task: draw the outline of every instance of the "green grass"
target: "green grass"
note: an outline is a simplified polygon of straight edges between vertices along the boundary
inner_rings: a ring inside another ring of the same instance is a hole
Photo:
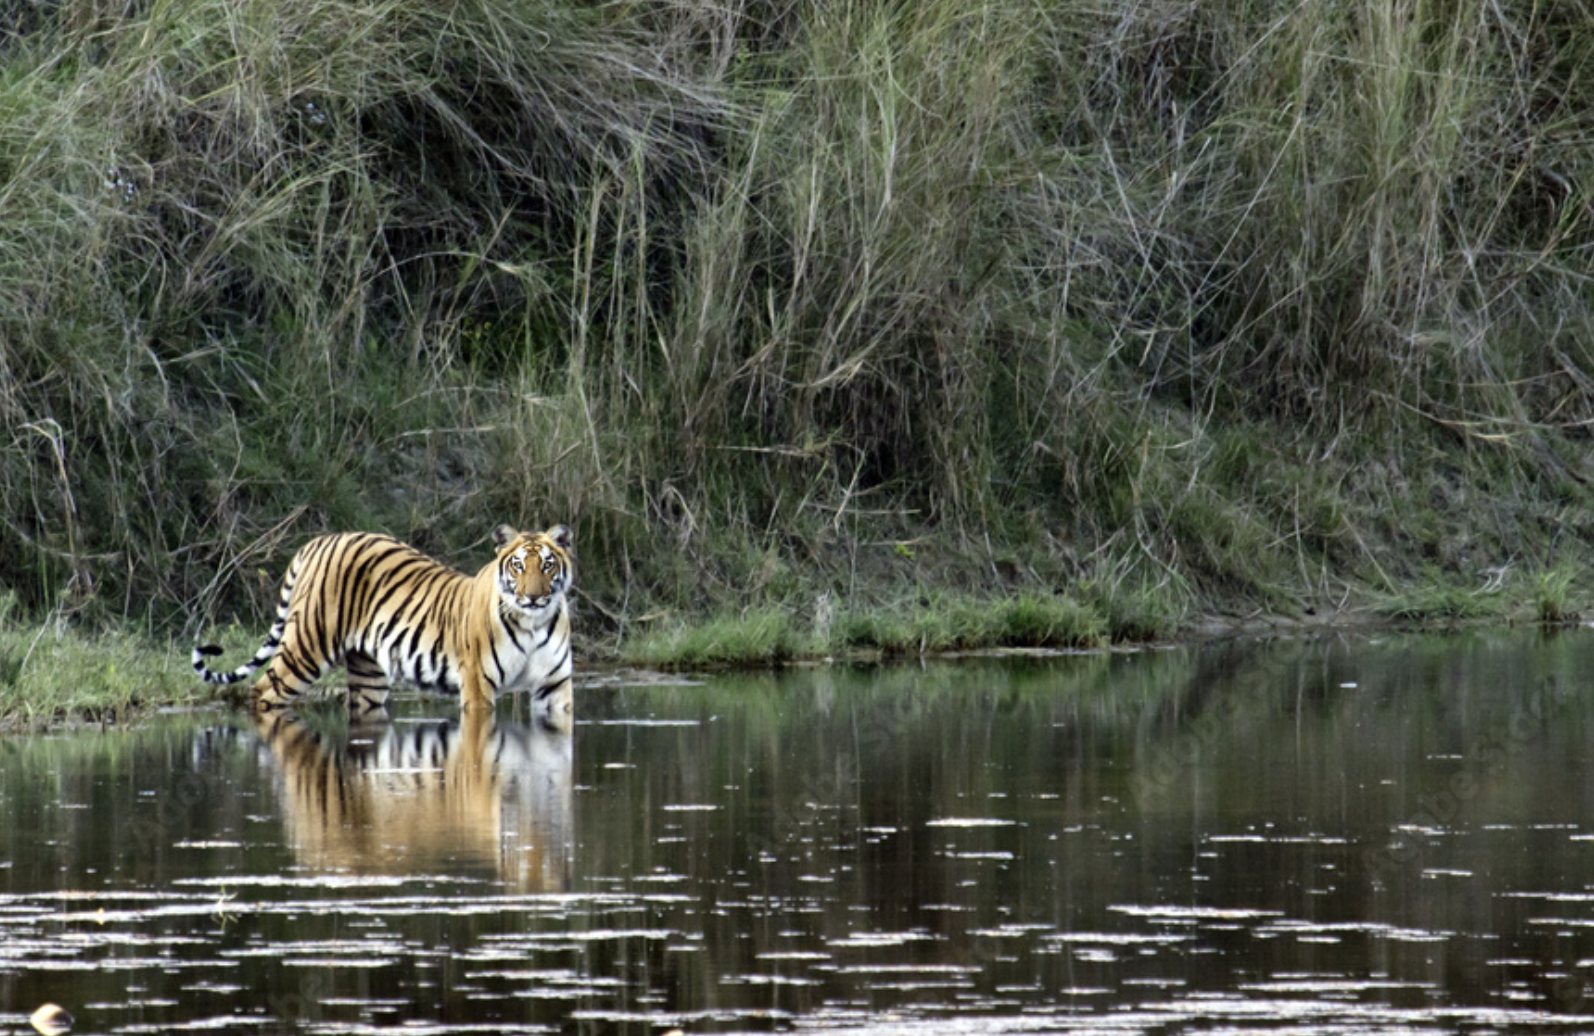
[[[67,723],[98,723],[127,722],[148,708],[200,703],[211,699],[207,690],[194,679],[186,654],[136,635],[108,633],[85,635],[62,623],[47,622],[35,627],[6,618],[11,597],[0,596],[0,732],[37,729]]]
[[[663,630],[647,632],[625,647],[624,658],[642,664],[684,667],[703,667],[761,665],[788,660],[811,652],[812,646],[782,608],[765,607],[734,615],[715,615],[690,623],[674,622]]]
[[[680,618],[661,631],[650,631],[621,645],[618,654],[628,662],[675,667],[757,665],[865,652],[891,656],[907,656],[993,648],[1097,648],[1109,642],[1106,622],[1097,610],[1066,597],[1027,593],[995,599],[939,594],[910,605],[886,605],[869,608],[847,605],[833,610],[827,601],[818,605],[812,625],[797,616],[794,609],[764,606],[741,614],[713,616],[706,621]]]
[[[1507,605],[1494,587],[1470,588],[1458,586],[1446,580],[1440,572],[1430,569],[1428,582],[1416,585],[1402,592],[1392,594],[1376,604],[1376,610],[1391,619],[1403,622],[1428,623],[1444,623],[1504,617]]]
[[[1577,593],[1582,573],[1568,566],[1562,566],[1538,574],[1534,580],[1533,606],[1537,620],[1547,625],[1575,624],[1581,620],[1580,606],[1576,603],[1579,597],[1587,595]]]

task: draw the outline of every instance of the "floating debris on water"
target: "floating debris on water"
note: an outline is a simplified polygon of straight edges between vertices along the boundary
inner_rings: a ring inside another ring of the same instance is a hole
[[[75,1020],[72,1014],[55,1003],[45,1003],[32,1013],[29,1020],[33,1027],[44,1036],[57,1036],[70,1030]]]

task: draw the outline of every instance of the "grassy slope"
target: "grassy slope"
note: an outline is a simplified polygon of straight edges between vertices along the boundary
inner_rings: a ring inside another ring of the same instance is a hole
[[[981,642],[1094,641],[1169,632],[1194,613],[1295,616],[1354,608],[1414,619],[1576,612],[1593,542],[1584,444],[1594,413],[1594,150],[1593,22],[1582,3],[1501,3],[1095,5],[1069,0],[588,5],[559,2],[286,0],[269,6],[166,0],[115,12],[86,0],[66,0],[0,20],[0,587],[20,614],[190,638],[201,623],[232,618],[262,629],[282,564],[301,540],[324,528],[379,528],[473,568],[496,520],[571,521],[581,543],[584,638],[644,657],[746,657],[874,645],[904,651]]]

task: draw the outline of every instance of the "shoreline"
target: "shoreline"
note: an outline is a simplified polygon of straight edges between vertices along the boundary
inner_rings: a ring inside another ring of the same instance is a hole
[[[25,669],[7,653],[29,631],[14,629],[0,632],[0,674],[10,678],[0,682],[0,738],[134,725],[161,711],[241,706],[245,684],[220,689],[197,682],[187,664],[187,647],[172,641],[161,643],[126,634],[63,633],[48,639],[33,633],[34,653]],[[647,674],[665,684],[694,673],[859,665],[893,665],[995,658],[1056,658],[1080,655],[1137,653],[1232,639],[1272,637],[1288,638],[1377,633],[1432,634],[1538,626],[1548,631],[1591,625],[1576,617],[1553,623],[1505,611],[1488,617],[1417,621],[1396,620],[1366,607],[1325,614],[1294,616],[1255,614],[1239,617],[1213,612],[1190,618],[1163,635],[1142,639],[1048,644],[972,643],[917,652],[861,647],[756,658],[737,656],[670,658],[644,655],[599,644],[589,647],[587,657],[576,664],[577,690],[620,672]],[[331,675],[309,701],[318,703],[336,692],[338,676]],[[228,652],[245,650],[237,630],[227,637]],[[706,624],[682,628],[702,632]],[[127,673],[142,674],[128,680],[117,675]]]

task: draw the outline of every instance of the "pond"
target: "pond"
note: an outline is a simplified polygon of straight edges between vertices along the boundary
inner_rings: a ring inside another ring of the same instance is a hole
[[[352,730],[329,705],[259,725],[234,712],[163,715],[132,729],[0,739],[0,1031],[27,1031],[32,1009],[53,1001],[74,1013],[76,1033],[619,1033],[822,1032],[826,1033],[1575,1032],[1594,1014],[1594,631],[1240,640],[1175,649],[669,679],[622,673],[583,673],[574,734],[544,732],[503,702],[495,721],[464,722],[445,698],[402,698],[389,726]]]

